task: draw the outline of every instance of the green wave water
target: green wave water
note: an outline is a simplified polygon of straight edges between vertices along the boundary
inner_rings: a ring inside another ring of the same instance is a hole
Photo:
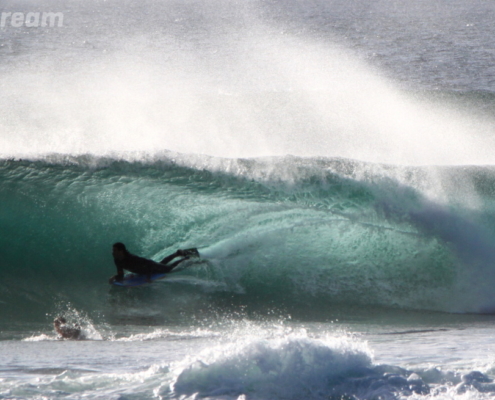
[[[364,163],[343,159],[285,157],[252,159],[226,159],[165,153],[151,159],[138,155],[126,159],[55,155],[33,160],[3,160],[0,164],[0,251],[1,257],[0,318],[8,324],[44,319],[68,302],[96,315],[106,315],[117,321],[178,320],[226,312],[263,313],[277,311],[319,319],[326,318],[329,310],[336,307],[394,307],[452,312],[490,312],[494,309],[495,205],[493,198],[495,171],[492,167],[402,167]],[[204,258],[175,273],[169,280],[131,291],[108,287],[107,278],[115,273],[110,247],[115,240],[124,242],[133,253],[157,259],[179,248],[197,246]]]

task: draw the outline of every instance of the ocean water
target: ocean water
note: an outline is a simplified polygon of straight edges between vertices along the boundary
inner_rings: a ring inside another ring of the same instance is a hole
[[[495,43],[495,3],[480,0],[426,1],[267,1],[3,0],[0,13],[60,12],[63,26],[31,27],[5,19],[0,35],[0,399],[22,399],[415,400],[482,400],[495,397]],[[198,247],[202,257],[188,261],[163,280],[137,288],[110,287],[107,279],[115,273],[110,245],[123,241],[132,253],[158,260],[180,248]],[[54,333],[52,322],[58,315],[81,327],[83,340],[63,340]]]

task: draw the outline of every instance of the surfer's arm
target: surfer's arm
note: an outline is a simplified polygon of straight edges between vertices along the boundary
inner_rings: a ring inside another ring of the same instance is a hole
[[[121,263],[116,260],[114,260],[117,270],[117,275],[116,275],[110,279],[112,279],[120,282],[123,280],[124,276],[124,269]]]

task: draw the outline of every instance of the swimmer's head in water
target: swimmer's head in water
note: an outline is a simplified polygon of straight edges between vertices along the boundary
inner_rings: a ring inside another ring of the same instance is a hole
[[[54,324],[58,325],[65,324],[66,324],[66,319],[63,317],[57,317],[56,319],[55,317]]]

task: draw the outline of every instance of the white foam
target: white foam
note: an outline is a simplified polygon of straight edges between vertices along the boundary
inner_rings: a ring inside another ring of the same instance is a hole
[[[24,340],[22,341],[34,342],[47,341],[51,341],[58,340],[58,337],[55,335],[51,335],[41,334],[39,335],[34,335],[30,337],[22,339]]]
[[[209,330],[198,328],[192,331],[173,331],[166,329],[155,329],[153,332],[133,334],[128,337],[123,337],[115,339],[115,341],[129,342],[162,339],[168,338],[169,339],[190,339],[215,337],[219,335],[218,334]]]
[[[315,392],[322,394],[331,392],[329,384],[331,380],[356,369],[367,367],[371,362],[371,352],[364,343],[346,338],[311,339],[306,337],[289,336],[279,339],[259,340],[212,349],[202,353],[196,360],[179,373],[174,385],[175,395],[189,395],[196,393],[202,396],[214,396],[251,394],[258,398],[303,398],[314,397]]]

